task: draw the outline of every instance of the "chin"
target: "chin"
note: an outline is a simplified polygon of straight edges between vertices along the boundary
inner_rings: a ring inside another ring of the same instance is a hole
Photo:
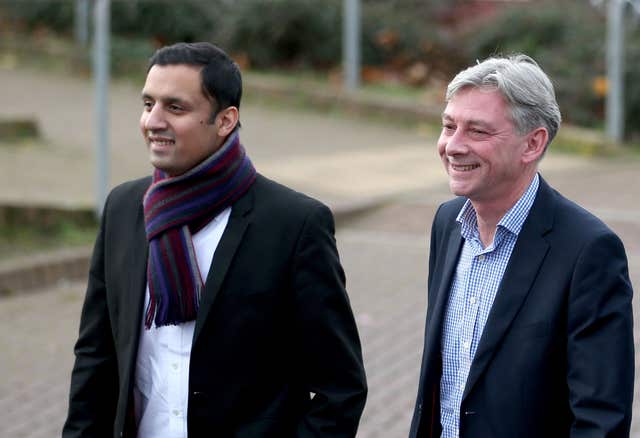
[[[450,184],[449,188],[451,193],[456,196],[461,196],[468,197],[470,191],[466,188],[458,186],[459,185]]]
[[[161,160],[157,160],[151,159],[150,164],[155,168],[168,174],[170,174],[172,168],[165,163],[164,164]]]

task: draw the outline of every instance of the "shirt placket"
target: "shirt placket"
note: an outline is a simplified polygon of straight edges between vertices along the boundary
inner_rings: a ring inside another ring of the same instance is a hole
[[[471,245],[473,255],[471,261],[471,265],[465,280],[465,286],[463,320],[459,337],[459,367],[458,371],[459,391],[459,395],[458,406],[461,402],[462,396],[471,365],[472,361],[472,349],[474,328],[476,324],[479,306],[478,303],[477,292],[472,281],[475,272],[478,268],[478,264],[484,259],[484,254],[478,254],[480,249],[475,245]]]
[[[445,392],[441,400],[441,410],[443,429],[443,438],[452,438],[458,436],[458,420],[456,412],[459,405],[458,387],[464,384],[464,380],[460,380],[460,375],[459,371],[460,365],[460,335],[463,329],[464,317],[464,307],[465,293],[464,289],[468,280],[469,265],[462,262],[458,266],[447,312],[447,322],[445,338],[445,344],[450,346],[447,350],[448,359],[446,359],[452,372],[451,377],[451,381],[443,389]],[[465,247],[461,259],[464,260],[467,258],[466,253],[469,249]],[[460,315],[456,317],[452,315]]]
[[[168,345],[168,372],[167,370],[169,384],[167,390],[167,398],[169,405],[169,428],[170,436],[175,436],[177,437],[186,436],[184,429],[184,414],[185,416],[183,398],[187,390],[183,385],[184,362],[182,356],[183,346],[183,332],[180,336],[171,336]]]
[[[456,382],[457,386],[455,393],[455,405],[459,409],[471,364],[471,359],[470,352],[472,343],[474,326],[477,314],[478,308],[475,302],[471,303],[474,292],[472,288],[471,280],[475,266],[475,262],[477,251],[476,245],[470,245],[471,255],[470,265],[465,274],[463,288],[462,301],[463,314],[457,338],[457,348],[458,362]],[[460,418],[458,413],[455,414],[455,422],[456,436],[458,435]]]

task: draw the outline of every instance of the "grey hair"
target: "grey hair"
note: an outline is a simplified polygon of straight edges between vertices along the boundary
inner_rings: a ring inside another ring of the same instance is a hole
[[[516,54],[506,57],[491,57],[458,73],[447,87],[446,96],[447,103],[459,91],[467,87],[490,89],[496,89],[502,94],[510,108],[512,121],[517,132],[523,135],[539,127],[544,127],[548,132],[549,138],[546,146],[551,143],[561,124],[561,115],[551,80],[531,57],[523,54]]]

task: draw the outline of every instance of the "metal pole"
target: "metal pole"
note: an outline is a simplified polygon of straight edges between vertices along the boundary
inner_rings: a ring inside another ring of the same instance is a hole
[[[77,44],[81,47],[87,47],[89,39],[89,0],[75,0],[75,36]]]
[[[93,59],[94,69],[96,133],[96,204],[95,208],[96,214],[100,216],[107,196],[109,184],[109,103],[108,99],[110,71],[109,73],[110,60],[109,56],[110,48],[110,0],[94,0],[94,55]]]
[[[360,12],[360,0],[344,0],[343,5],[343,71],[346,90],[354,90],[358,88],[360,84],[360,27],[361,23]]]
[[[625,0],[609,0],[607,15],[607,74],[608,90],[605,107],[606,113],[606,135],[615,142],[622,142],[624,134],[624,16],[624,12]]]

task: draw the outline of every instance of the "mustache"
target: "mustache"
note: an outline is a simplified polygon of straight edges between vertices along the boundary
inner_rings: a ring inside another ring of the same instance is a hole
[[[173,133],[169,131],[150,130],[146,130],[145,135],[149,138],[153,138],[155,139],[160,138],[164,140],[170,140],[175,141],[175,137]]]

